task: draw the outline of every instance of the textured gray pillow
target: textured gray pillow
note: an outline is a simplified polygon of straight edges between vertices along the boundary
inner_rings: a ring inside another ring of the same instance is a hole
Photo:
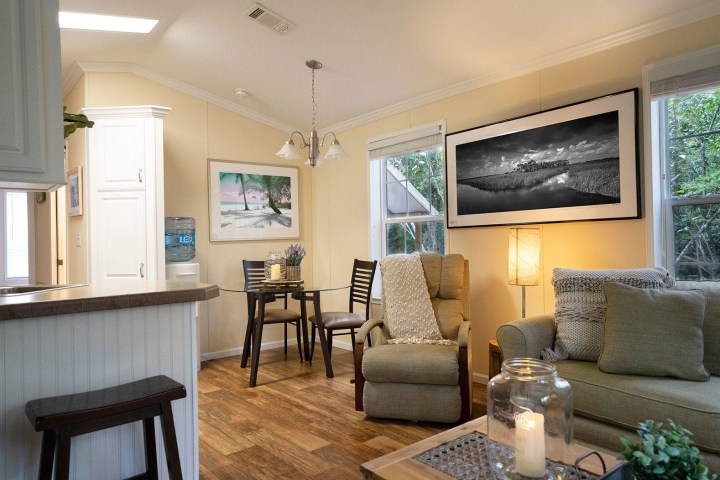
[[[703,340],[702,327],[707,299],[699,290],[674,290],[640,289],[617,283],[606,283],[604,287],[607,305],[603,351],[598,361],[598,366],[601,371],[609,373],[655,376],[667,376],[696,381],[707,381],[710,375],[703,365]]]
[[[555,317],[557,324],[557,331],[554,348],[546,348],[542,353],[544,360],[555,361],[569,358],[578,360],[597,361],[603,349],[603,331],[606,307],[603,286],[606,281],[618,282],[640,288],[663,288],[673,286],[674,280],[664,268],[592,270],[582,270],[559,268],[554,268],[552,281],[556,300]]]

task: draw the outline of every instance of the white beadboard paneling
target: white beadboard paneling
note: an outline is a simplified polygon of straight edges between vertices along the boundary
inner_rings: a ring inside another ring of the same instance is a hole
[[[42,434],[34,431],[24,414],[24,403],[35,398],[99,389],[160,374],[166,375],[184,384],[188,393],[187,398],[172,402],[184,478],[198,478],[196,361],[194,357],[195,323],[193,303],[178,304],[6,321],[0,321],[0,475],[3,480],[36,478]],[[130,477],[145,470],[141,422],[76,437],[72,439],[71,478],[82,480],[113,480]],[[156,418],[157,452],[162,479],[168,478],[160,424]]]

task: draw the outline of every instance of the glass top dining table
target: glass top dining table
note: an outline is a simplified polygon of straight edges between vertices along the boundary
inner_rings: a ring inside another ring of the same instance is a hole
[[[325,283],[289,282],[250,282],[246,284],[241,281],[234,285],[221,286],[219,290],[228,292],[245,293],[248,297],[247,302],[248,308],[247,327],[241,359],[241,367],[246,369],[249,352],[252,352],[250,383],[250,388],[256,385],[263,328],[266,298],[271,297],[275,294],[290,294],[292,298],[300,301],[301,324],[303,339],[304,358],[311,362],[308,338],[306,302],[311,301],[313,308],[326,370],[326,376],[330,378],[334,377],[327,338],[322,318],[322,313],[320,305],[320,297],[322,292],[347,289],[352,285],[348,283],[339,283],[335,284]]]

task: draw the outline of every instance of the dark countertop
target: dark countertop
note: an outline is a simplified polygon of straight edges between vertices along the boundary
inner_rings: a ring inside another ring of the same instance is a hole
[[[139,307],[209,300],[220,295],[218,286],[198,283],[167,281],[118,281],[28,294],[0,297],[0,321],[37,317]]]

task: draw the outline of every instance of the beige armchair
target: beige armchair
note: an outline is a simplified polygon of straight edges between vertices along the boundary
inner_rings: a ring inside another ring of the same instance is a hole
[[[365,411],[368,416],[423,421],[431,421],[451,423],[471,418],[472,398],[471,333],[469,315],[468,287],[469,279],[468,262],[460,255],[421,254],[421,259],[427,285],[436,319],[443,338],[457,341],[457,346],[426,344],[388,344],[389,332],[382,319],[369,319],[358,332],[354,351],[355,371],[355,396],[356,410]],[[371,333],[372,337],[371,347],[366,341]]]

